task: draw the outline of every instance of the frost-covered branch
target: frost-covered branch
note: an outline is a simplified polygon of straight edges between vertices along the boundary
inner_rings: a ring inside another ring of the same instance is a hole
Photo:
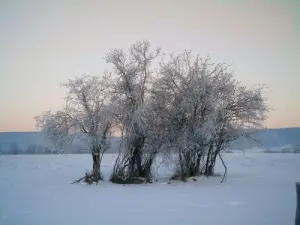
[[[62,110],[55,113],[47,112],[36,118],[38,126],[41,130],[50,140],[59,151],[64,151],[64,146],[71,141],[76,134],[76,139],[85,142],[93,156],[93,167],[92,176],[95,181],[100,179],[100,166],[103,154],[106,152],[110,145],[111,133],[115,114],[114,105],[112,98],[110,85],[107,77],[99,77],[84,75],[75,79],[71,79],[66,83],[62,85],[67,88],[66,105]]]

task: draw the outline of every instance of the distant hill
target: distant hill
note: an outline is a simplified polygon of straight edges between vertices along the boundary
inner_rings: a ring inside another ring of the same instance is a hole
[[[245,149],[254,147],[271,148],[281,147],[289,145],[293,146],[300,145],[300,127],[296,127],[294,128],[290,128],[268,129],[262,130],[252,135],[253,139],[258,141],[257,143],[254,141],[241,139],[234,143],[233,148],[237,149],[241,148],[245,148]]]
[[[298,128],[292,128],[272,129],[268,129],[264,131],[259,132],[257,135],[262,141],[264,146],[267,147],[274,147],[286,145],[299,145],[300,143],[300,127],[296,127]]]
[[[43,137],[42,133],[38,132],[0,132],[0,154],[6,154],[13,153],[17,154],[30,153],[41,153],[39,152],[50,153],[51,151],[49,141]],[[79,153],[83,153],[87,152],[86,144],[79,140],[74,140],[72,147],[72,152]],[[111,147],[108,152],[117,152],[120,141],[120,137],[113,137],[111,141]]]
[[[234,149],[249,149],[254,147],[271,148],[281,147],[289,145],[293,146],[297,145],[300,146],[300,127],[295,128],[291,128],[271,129],[262,130],[253,135],[253,138],[259,141],[259,145],[253,141],[241,139],[234,143],[232,147]],[[30,153],[37,153],[41,151],[50,151],[47,148],[49,145],[40,132],[0,132],[0,154],[6,154],[11,153],[18,154],[27,152]],[[86,152],[86,148],[84,142],[83,144],[80,140],[76,140],[71,150],[77,153]],[[113,137],[111,144],[110,152],[117,152],[120,141],[120,137]]]
[[[38,132],[1,132],[0,135],[0,149],[5,150],[11,147],[11,145],[17,144],[19,147],[23,149],[28,147],[31,144],[42,144],[43,142],[41,134]]]

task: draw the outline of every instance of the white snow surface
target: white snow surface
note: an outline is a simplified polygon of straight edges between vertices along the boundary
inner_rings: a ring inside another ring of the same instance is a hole
[[[116,224],[129,225],[160,225],[261,225],[294,225],[296,200],[295,182],[300,181],[300,154],[285,154],[247,153],[246,156],[241,153],[224,154],[224,159],[228,167],[228,176],[225,183],[220,183],[221,177],[203,178],[185,183],[177,181],[166,185],[167,177],[173,173],[167,167],[161,166],[157,174],[159,181],[153,184],[135,185],[121,185],[113,184],[108,181],[116,155],[110,154],[105,155],[102,166],[102,170],[106,180],[97,185],[69,184],[73,181],[83,176],[84,172],[91,167],[91,155],[34,155],[0,156],[0,225],[112,225]],[[220,163],[217,164],[217,172],[222,173],[223,169]]]

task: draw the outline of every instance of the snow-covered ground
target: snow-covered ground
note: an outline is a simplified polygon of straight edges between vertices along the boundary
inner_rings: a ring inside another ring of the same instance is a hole
[[[296,203],[295,182],[300,181],[300,154],[267,154],[259,153],[253,154],[247,153],[246,157],[241,153],[233,153],[224,155],[228,168],[227,182],[220,184],[221,177],[202,178],[195,182],[191,181],[187,183],[177,182],[165,185],[166,179],[172,172],[167,168],[161,167],[158,171],[159,180],[157,183],[141,185],[118,185],[105,181],[97,185],[69,184],[73,181],[82,176],[86,169],[91,167],[91,157],[87,155],[40,155],[0,156],[0,225],[9,225],[106,225],[136,225],[168,225],[259,225],[294,225]],[[102,168],[106,179],[108,179],[116,155],[105,155]],[[219,163],[216,170],[221,173],[223,169]]]

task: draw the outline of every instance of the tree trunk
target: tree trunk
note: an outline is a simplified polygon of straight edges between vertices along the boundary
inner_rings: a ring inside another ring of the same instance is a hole
[[[144,136],[140,136],[135,142],[135,164],[136,162],[138,176],[141,176],[142,170],[142,160],[141,153],[142,155],[141,151],[144,145],[145,139],[145,137]]]
[[[135,177],[135,171],[136,173],[135,168],[135,159],[136,159],[134,154],[135,154],[133,151],[133,157],[131,157],[129,161],[128,178],[132,178]]]
[[[214,174],[215,169],[215,165],[218,153],[214,153],[212,156],[211,160],[210,169],[210,176],[213,176]]]
[[[139,178],[142,174],[142,164],[141,155],[140,151],[137,151],[135,156],[135,160],[137,168],[137,173]]]
[[[131,158],[130,158],[129,177],[129,178],[140,177],[142,172],[142,154],[141,150],[144,144],[145,138],[144,136],[139,136],[141,137],[136,138],[133,143],[132,154]]]
[[[100,154],[98,153],[92,153],[93,161],[93,168],[92,173],[93,181],[99,181],[101,179],[100,172]]]
[[[296,186],[297,200],[296,215],[295,221],[295,225],[300,225],[300,182],[298,182],[297,184],[296,182]]]
[[[210,160],[213,149],[213,143],[211,143],[206,157],[205,170],[204,174],[207,176],[210,176],[211,174],[211,162]]]
[[[153,162],[153,160],[155,156],[155,153],[154,155],[150,155],[146,162],[145,162],[144,166],[142,170],[141,176],[148,179],[151,179],[152,175],[151,177],[151,169]]]
[[[195,176],[200,175],[200,166],[202,155],[203,154],[198,152],[196,155],[196,159],[195,172]]]

